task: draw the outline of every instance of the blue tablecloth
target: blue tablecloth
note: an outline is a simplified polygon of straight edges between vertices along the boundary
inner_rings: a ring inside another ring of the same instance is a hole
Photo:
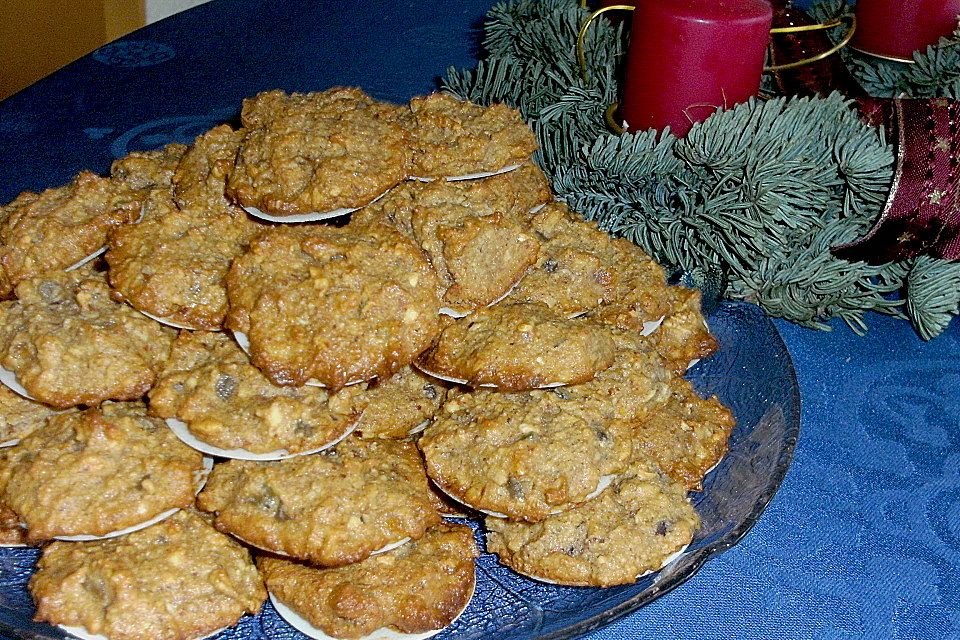
[[[797,367],[803,402],[803,426],[794,464],[770,508],[743,542],[706,565],[692,580],[648,607],[590,636],[594,639],[631,638],[725,639],[730,638],[889,638],[927,640],[960,637],[960,328],[956,323],[940,338],[926,345],[902,322],[872,315],[869,335],[860,338],[838,323],[831,334],[816,332],[777,322]],[[378,98],[399,101],[433,90],[448,65],[473,66],[482,18],[492,0],[424,1],[345,0],[217,0],[147,28],[103,48],[0,103],[0,202],[7,202],[24,189],[38,190],[64,183],[83,168],[106,172],[112,159],[134,149],[155,147],[172,140],[187,141],[216,123],[236,117],[241,99],[264,89],[319,90],[335,84],[360,85]]]

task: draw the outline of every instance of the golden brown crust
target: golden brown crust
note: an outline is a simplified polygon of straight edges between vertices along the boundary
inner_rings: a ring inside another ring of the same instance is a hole
[[[441,489],[470,506],[533,522],[546,518],[552,512],[571,508],[589,499],[605,476],[618,474],[626,468],[631,450],[631,434],[624,424],[609,420],[599,412],[585,406],[575,406],[552,391],[538,391],[516,394],[475,391],[449,400],[418,442],[426,462],[428,473]]]
[[[54,409],[41,403],[35,402],[20,396],[4,386],[0,386],[0,444],[24,437],[42,427],[45,423],[47,418],[57,413]]]
[[[312,378],[335,390],[355,381],[388,376],[411,362],[426,349],[439,332],[439,281],[419,249],[396,231],[379,224],[358,229],[351,225],[341,228],[320,226],[294,228],[281,227],[262,234],[253,241],[248,252],[234,261],[226,281],[231,307],[226,326],[248,334],[253,363],[276,384],[302,384]]]
[[[643,573],[659,569],[670,556],[691,542],[700,523],[682,485],[670,482],[654,468],[637,466],[630,476],[618,481],[597,498],[578,508],[556,515],[536,524],[513,522],[495,518],[486,518],[488,550],[498,555],[503,563],[521,573],[561,584],[575,586],[610,586],[633,583]]]
[[[292,453],[314,450],[340,437],[357,419],[361,409],[355,406],[357,397],[363,390],[359,387],[348,387],[335,394],[316,387],[277,387],[250,363],[246,354],[227,336],[221,333],[182,331],[175,343],[165,370],[150,394],[150,412],[164,418],[177,418],[200,440],[225,450],[238,448],[257,453],[285,450]]]
[[[228,193],[239,203],[278,216],[333,210],[346,207],[361,207],[405,179],[408,159],[408,134],[395,121],[400,107],[375,101],[357,88],[334,88],[321,93],[286,94],[278,90],[263,93],[244,101],[241,117],[247,130],[228,180]]]
[[[413,141],[412,174],[426,178],[466,175],[481,172],[495,171],[527,161],[538,146],[535,135],[516,110],[501,104],[483,107],[460,100],[448,94],[436,93],[411,100],[412,121],[411,126]]]
[[[109,232],[116,227],[137,220],[140,213],[140,196],[117,182],[83,171],[69,185],[44,191],[40,194],[25,192],[5,206],[0,207],[0,299],[10,298],[18,283],[49,271],[61,270],[76,263],[104,246]]]
[[[354,215],[355,225],[378,223],[390,225],[415,242],[423,249],[447,290],[444,296],[444,305],[458,312],[466,312],[493,302],[517,282],[537,257],[538,244],[529,231],[527,221],[532,208],[549,200],[551,196],[545,177],[535,165],[527,164],[516,171],[484,179],[457,182],[437,181],[426,184],[414,182],[398,187],[384,198]]]
[[[508,391],[524,391],[555,384],[576,384],[586,382],[613,363],[615,349],[613,340],[605,328],[588,320],[568,319],[558,315],[541,303],[501,304],[478,311],[445,327],[435,345],[418,360],[424,370],[466,381],[470,386],[489,385]]]
[[[171,143],[160,149],[147,151],[135,151],[113,162],[111,166],[111,176],[115,182],[119,182],[133,190],[148,190],[156,188],[169,189],[172,184],[173,175],[177,167],[187,150],[187,146],[179,143]]]
[[[361,638],[384,626],[403,633],[420,633],[443,628],[450,624],[469,603],[475,584],[475,558],[478,554],[471,529],[465,525],[439,524],[419,540],[353,565],[332,569],[319,569],[276,557],[259,556],[257,563],[272,594],[316,627],[336,638]]]
[[[220,125],[198,137],[179,163],[172,178],[172,182],[176,203],[180,209],[198,214],[209,213],[230,213],[236,217],[235,206],[224,196],[227,176],[234,166],[243,132],[234,130],[228,125]]]
[[[446,397],[446,389],[443,383],[431,378],[409,366],[401,369],[391,377],[370,382],[367,389],[356,396],[355,405],[362,413],[356,425],[359,435],[364,438],[382,438],[401,439],[409,437],[412,431],[433,418]]]
[[[266,598],[266,591],[246,549],[213,529],[192,511],[183,511],[170,518],[143,530],[115,539],[83,543],[55,542],[45,548],[29,587],[37,606],[35,620],[70,626],[81,626],[91,633],[104,635],[113,640],[185,640],[202,637],[222,628],[236,624],[244,613],[257,614]]]
[[[730,410],[715,397],[701,399],[687,380],[682,378],[674,378],[671,383],[672,394],[662,406],[645,420],[637,422],[634,426],[634,458],[653,460],[666,475],[691,490],[699,490],[705,474],[721,460],[727,451],[729,437],[735,425],[735,420]]]
[[[349,438],[335,448],[319,454],[263,463],[234,460],[216,466],[198,500],[199,508],[216,514],[215,526],[260,548],[326,566],[338,566],[360,561],[385,546],[406,538],[417,539],[440,520],[428,496],[427,478],[415,446],[408,442],[384,440],[370,441]]]
[[[562,315],[570,316],[580,314],[614,300],[619,271],[630,266],[620,262],[611,237],[569,210],[564,203],[555,202],[548,204],[530,219],[530,225],[533,233],[540,243],[540,252],[535,263],[504,301],[525,302],[541,302]]]
[[[667,298],[671,307],[661,326],[647,338],[673,371],[683,375],[693,361],[708,357],[717,351],[718,343],[709,330],[701,310],[701,298],[698,290],[676,286],[670,287]]]
[[[15,546],[28,544],[26,526],[17,514],[4,503],[2,496],[10,474],[10,460],[12,449],[8,447],[0,449],[0,546]]]
[[[216,209],[194,208],[188,211],[179,210],[168,193],[156,189],[145,203],[145,216],[142,222],[117,229],[111,236],[106,259],[110,266],[109,279],[116,291],[115,297],[128,302],[137,309],[191,328],[213,330],[220,328],[227,311],[227,295],[224,281],[232,260],[245,250],[251,238],[265,227],[250,220],[242,210],[226,206]]]
[[[103,275],[88,269],[81,269],[68,273],[54,272],[21,283],[16,289],[19,300],[0,303],[0,365],[14,372],[22,385],[38,400],[58,408],[65,408],[84,404],[94,406],[107,399],[122,400],[139,399],[150,388],[167,357],[175,334],[127,306],[113,301]]]
[[[144,522],[169,509],[186,507],[193,503],[197,475],[202,465],[201,454],[180,443],[160,420],[148,417],[141,403],[105,403],[101,408],[51,417],[44,429],[25,438],[10,451],[9,477],[1,498],[27,524],[29,541],[37,542],[58,536],[102,535]]]

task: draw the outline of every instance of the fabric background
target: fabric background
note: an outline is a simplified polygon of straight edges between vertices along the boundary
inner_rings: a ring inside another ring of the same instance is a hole
[[[803,400],[803,423],[795,461],[778,495],[753,531],[740,544],[709,563],[689,582],[642,610],[589,636],[594,639],[833,639],[874,638],[932,640],[960,638],[960,328],[956,323],[938,340],[924,345],[904,322],[871,315],[869,335],[860,338],[839,324],[832,333],[816,332],[777,322],[796,364]],[[112,159],[134,149],[154,148],[172,140],[188,141],[216,123],[236,117],[241,98],[265,89],[318,90],[336,84],[359,85],[380,99],[399,101],[431,90],[448,65],[473,66],[481,19],[491,0],[425,1],[347,0],[216,0],[151,26],[104,48],[0,103],[0,202],[7,202],[24,189],[38,190],[64,183],[83,168],[106,172]]]

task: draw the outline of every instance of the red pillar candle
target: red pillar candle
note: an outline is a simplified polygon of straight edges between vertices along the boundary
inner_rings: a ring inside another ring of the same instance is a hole
[[[857,27],[852,46],[870,54],[897,59],[912,60],[912,54],[918,50],[925,50],[928,45],[936,44],[941,36],[948,36],[957,28],[960,11],[960,0],[858,0],[856,7]]]
[[[702,121],[719,108],[731,107],[758,93],[770,34],[773,10],[766,0],[649,0],[638,3],[633,15],[624,89],[621,104],[621,116],[630,130],[660,129],[668,125],[676,135],[685,136],[694,122]]]

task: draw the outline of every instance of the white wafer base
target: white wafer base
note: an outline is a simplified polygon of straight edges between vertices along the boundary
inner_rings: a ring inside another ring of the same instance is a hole
[[[233,336],[238,344],[244,352],[250,355],[250,345],[249,338],[244,332],[236,331],[232,331]],[[316,380],[309,380],[304,384],[307,386],[312,386],[320,388],[326,388],[326,385]],[[351,386],[375,379],[375,375],[374,378],[351,381],[345,384],[344,386]]]
[[[70,272],[80,268],[92,261],[107,251],[107,247],[104,246],[70,266],[64,269],[65,272]]]
[[[456,502],[476,511],[495,517],[505,519],[509,518],[508,515],[498,512],[478,508],[451,494],[437,483],[433,483],[436,488]],[[597,487],[594,491],[587,495],[584,501],[588,501],[600,495],[618,477],[615,475],[605,475],[600,478]],[[550,512],[550,515],[556,515],[564,512],[564,510],[555,510]]]
[[[67,633],[83,640],[110,640],[107,636],[91,633],[82,627],[62,625],[56,625],[61,629]],[[225,630],[230,627],[223,627],[210,633],[195,639],[196,640],[205,640]]]
[[[376,202],[385,196],[391,190],[388,189],[366,204],[358,207],[339,208],[324,212],[312,212],[280,216],[266,213],[255,207],[242,206],[242,208],[254,217],[271,222],[278,223],[293,223],[316,222],[343,216],[351,213]]]
[[[176,322],[167,317],[161,317],[139,309],[136,310],[141,313],[141,314],[157,322],[174,328],[195,331],[207,331],[208,329],[200,329],[201,328],[186,325]],[[221,331],[220,327],[215,329],[210,329],[208,331]]]
[[[16,375],[13,371],[0,367],[0,382],[19,395],[30,400],[37,401],[19,382]]]
[[[450,182],[464,181],[485,178],[508,173],[519,168],[522,164],[513,164],[494,171],[487,171],[464,174],[456,176],[445,176],[441,178],[410,176],[409,179],[424,182],[431,182],[440,179]]]
[[[174,508],[163,512],[144,522],[102,535],[89,535],[55,536],[56,540],[75,542],[81,542],[110,539],[126,535],[141,530],[158,523],[172,516],[180,510],[180,508]],[[214,463],[213,458],[203,457],[203,467],[195,473],[196,493],[200,492],[205,484]]]
[[[224,449],[198,439],[189,429],[186,423],[174,418],[167,418],[165,422],[172,432],[185,444],[196,450],[206,454],[219,457],[255,461],[273,461],[313,454],[329,449],[348,437],[355,430],[356,420],[341,435],[319,447],[301,452],[291,453],[285,449],[281,449],[265,453],[256,453],[241,448],[233,449]]]
[[[649,570],[637,576],[637,580],[662,570],[682,555],[689,546],[689,543],[679,550],[668,556],[664,560],[660,567],[655,570]],[[509,566],[509,568],[519,574],[536,581],[552,585],[561,586],[571,586],[546,578],[527,573],[521,572]]]
[[[316,640],[338,640],[315,627],[289,607],[277,599],[273,594],[269,593],[270,601],[281,617],[294,628],[304,634]],[[387,627],[383,627],[357,640],[424,640],[440,633],[443,629],[434,630],[421,633],[409,634],[400,632]],[[453,624],[463,613],[473,597],[476,585],[475,579],[466,605],[449,624]]]

